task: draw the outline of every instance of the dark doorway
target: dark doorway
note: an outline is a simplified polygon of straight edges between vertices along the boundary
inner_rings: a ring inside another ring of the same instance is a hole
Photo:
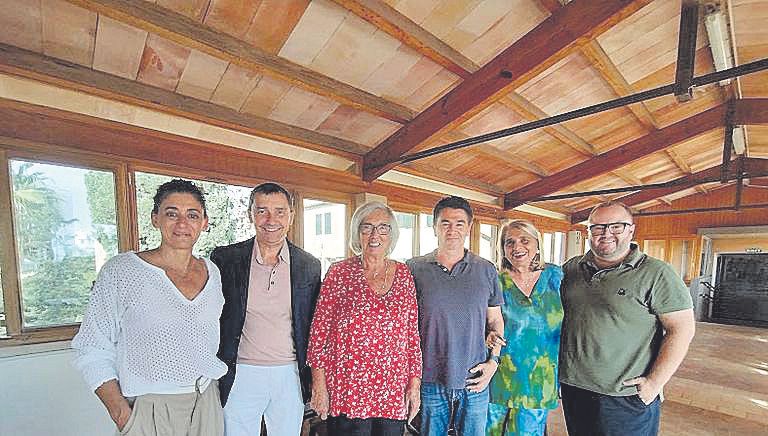
[[[726,324],[746,325],[768,327],[768,252],[757,254],[723,254],[718,257],[716,271],[716,280],[713,295],[710,321]]]

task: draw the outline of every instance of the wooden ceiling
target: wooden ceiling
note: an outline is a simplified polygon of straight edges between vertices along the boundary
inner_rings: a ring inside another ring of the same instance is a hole
[[[391,169],[443,181],[497,197],[511,207],[541,196],[664,182],[719,170],[723,152],[725,118],[729,104],[740,105],[738,123],[747,124],[747,159],[768,158],[768,71],[747,75],[722,86],[716,83],[694,89],[693,100],[681,103],[671,95],[400,165],[396,164],[402,155],[536,120],[675,82],[681,0],[5,0],[0,14],[0,72],[159,111],[339,157],[354,163],[347,171],[369,182]],[[736,65],[768,58],[768,0],[712,0],[726,13]],[[724,184],[712,183],[644,193],[628,199],[638,209],[664,204],[679,196],[703,194]],[[586,208],[604,199],[634,194],[630,192],[531,203],[539,207],[580,217]],[[694,69],[696,76],[715,71],[702,15],[698,31]]]

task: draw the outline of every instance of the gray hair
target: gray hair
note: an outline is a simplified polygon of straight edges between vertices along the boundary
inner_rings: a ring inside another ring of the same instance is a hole
[[[382,210],[386,212],[389,217],[389,224],[391,227],[391,231],[389,235],[390,244],[387,250],[387,255],[391,254],[394,249],[399,237],[399,227],[393,210],[383,203],[376,201],[372,201],[364,204],[357,208],[352,217],[350,227],[349,248],[357,255],[361,254],[363,250],[361,245],[359,228],[363,221],[367,217],[376,210]]]

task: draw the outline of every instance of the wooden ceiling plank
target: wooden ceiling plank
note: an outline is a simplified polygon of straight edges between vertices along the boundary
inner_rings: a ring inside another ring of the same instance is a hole
[[[672,149],[668,149],[664,151],[680,170],[686,174],[691,174],[692,170],[685,160],[681,157]]]
[[[512,153],[500,149],[488,144],[480,144],[476,147],[478,151],[489,156],[502,161],[511,166],[531,173],[541,178],[548,176],[549,172],[545,169],[531,162],[525,160]]]
[[[43,54],[90,67],[92,66],[97,24],[97,15],[91,11],[86,10],[58,0],[41,0]]]
[[[561,124],[550,126],[541,129],[546,133],[554,137],[578,153],[582,155],[591,157],[595,155],[596,151],[594,147],[572,131]],[[528,120],[532,121],[547,118],[550,116],[517,92],[510,92],[500,100],[500,103],[506,106]]]
[[[363,176],[364,180],[371,181],[395,166],[395,161],[430,137],[440,132],[457,126],[489,106],[509,92],[534,77],[571,53],[577,45],[595,37],[652,1],[650,0],[620,1],[616,0],[574,0],[541,23],[428,108],[365,156]]]
[[[93,64],[94,69],[132,80],[136,79],[147,38],[148,32],[132,27],[106,17],[100,17],[98,24]]]
[[[380,0],[332,0],[336,3],[377,27],[394,38],[457,75],[464,79],[479,69],[478,65],[450,46],[389,5]]]
[[[624,97],[635,93],[635,89],[628,82],[604,50],[597,40],[592,40],[581,47],[582,54],[588,59],[615,93],[620,97]],[[627,106],[627,107],[640,122],[649,130],[654,130],[659,128],[658,122],[643,102]]]
[[[148,2],[138,2],[127,0],[65,0],[71,3],[157,35],[187,47],[192,48],[251,70],[283,80],[312,92],[322,95],[354,108],[401,123],[407,122],[415,117],[412,110],[306,68],[260,49],[234,37],[206,26],[200,26],[198,22],[187,17]]]
[[[462,176],[452,172],[443,170],[423,162],[413,162],[404,164],[398,170],[408,174],[414,175],[460,187],[499,197],[504,193],[503,188],[478,179]]]
[[[310,0],[262,0],[249,29],[244,38],[248,42],[272,54],[277,54],[284,44],[309,5]]]
[[[216,126],[271,139],[355,160],[359,160],[367,148],[361,145],[335,137],[285,124],[273,120],[246,114],[221,106],[188,97],[130,80],[71,64],[65,65],[55,59],[14,47],[0,44],[0,71],[11,74],[90,94],[188,118]]]
[[[654,131],[646,135],[551,176],[505,195],[505,209],[510,209],[524,203],[525,199],[532,198],[553,193],[561,189],[579,182],[619,168],[624,165],[655,152],[663,150],[688,138],[693,137],[722,125],[725,117],[726,109],[723,104],[662,129]]]

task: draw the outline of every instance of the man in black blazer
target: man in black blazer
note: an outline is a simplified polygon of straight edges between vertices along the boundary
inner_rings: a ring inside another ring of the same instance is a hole
[[[256,238],[214,249],[210,259],[220,268],[225,301],[220,322],[220,343],[218,357],[228,365],[228,372],[219,382],[227,436],[259,435],[263,415],[269,435],[296,435],[300,433],[305,403],[311,395],[311,371],[305,363],[311,322],[320,286],[321,263],[316,258],[288,241],[286,235],[294,216],[293,198],[286,189],[276,183],[265,183],[255,187],[250,196],[249,214],[256,231]]]

